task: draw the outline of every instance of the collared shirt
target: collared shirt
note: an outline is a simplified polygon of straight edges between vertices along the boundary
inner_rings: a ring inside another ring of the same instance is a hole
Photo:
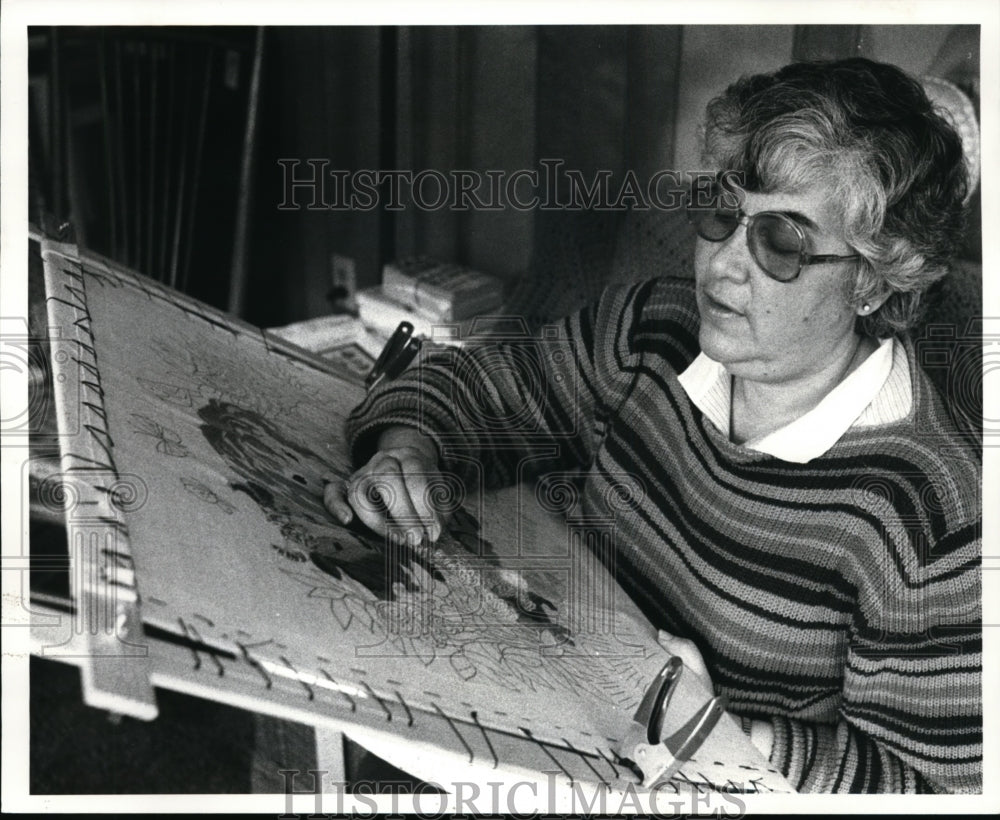
[[[743,446],[790,462],[805,463],[824,454],[853,426],[863,427],[890,423],[906,417],[912,406],[912,392],[907,354],[904,346],[888,338],[859,366],[809,411],[775,431],[746,442]],[[679,381],[693,404],[724,434],[730,435],[731,377],[722,365],[701,353],[679,376]]]

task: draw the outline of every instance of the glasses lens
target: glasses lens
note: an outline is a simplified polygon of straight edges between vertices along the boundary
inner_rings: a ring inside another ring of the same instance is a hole
[[[728,203],[724,200],[722,188],[716,182],[709,186],[692,190],[688,207],[688,217],[701,238],[715,242],[723,241],[733,234],[739,225],[739,210],[725,207]]]
[[[750,249],[754,257],[764,270],[776,279],[783,280],[793,279],[798,274],[803,250],[802,236],[793,221],[781,215],[764,213],[756,215],[751,223],[747,238]]]
[[[726,239],[734,233],[739,224],[739,212],[715,209],[710,210],[693,210],[688,213],[699,236],[706,240],[718,242]]]

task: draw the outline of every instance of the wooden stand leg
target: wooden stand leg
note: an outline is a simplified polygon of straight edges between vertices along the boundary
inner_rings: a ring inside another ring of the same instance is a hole
[[[315,739],[317,770],[327,772],[323,775],[324,783],[324,791],[341,790],[346,780],[345,749],[344,748],[345,738],[342,732],[322,727],[315,727]]]

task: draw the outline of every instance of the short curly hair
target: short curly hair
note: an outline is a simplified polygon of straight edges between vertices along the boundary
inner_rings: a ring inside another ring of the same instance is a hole
[[[862,256],[848,298],[854,305],[889,296],[879,310],[859,319],[859,331],[882,338],[912,328],[920,318],[923,293],[946,274],[962,240],[969,183],[960,136],[933,106],[920,83],[896,67],[861,58],[847,60],[793,63],[773,73],[741,78],[708,104],[703,135],[703,161],[741,174],[747,191],[763,193],[798,189],[819,183],[829,185],[842,204],[846,241]]]

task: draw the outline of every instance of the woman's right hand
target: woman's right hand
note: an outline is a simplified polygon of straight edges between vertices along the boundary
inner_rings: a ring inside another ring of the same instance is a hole
[[[345,525],[356,516],[368,527],[383,536],[387,534],[391,524],[394,531],[418,542],[425,537],[433,543],[441,535],[445,517],[433,507],[431,488],[441,476],[436,445],[412,427],[399,426],[386,429],[380,437],[377,451],[367,463],[345,479],[332,481],[325,487],[324,502],[329,511]]]

